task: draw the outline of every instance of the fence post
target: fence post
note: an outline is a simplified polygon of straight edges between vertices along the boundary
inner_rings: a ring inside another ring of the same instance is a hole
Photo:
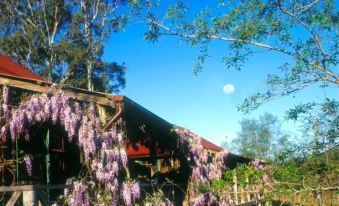
[[[25,191],[21,192],[23,193],[23,206],[36,206],[38,202],[37,200],[37,196],[36,191],[31,190],[29,191]]]
[[[249,181],[248,174],[245,174],[246,182],[245,190],[249,191],[250,190],[252,189],[249,187]],[[251,196],[250,192],[247,192],[246,195],[248,203],[249,202],[251,201]]]
[[[235,168],[233,171],[233,180],[234,186],[233,184],[234,197],[235,197],[234,199],[236,204],[237,204],[239,203],[238,198],[238,189],[237,174]]]
[[[241,188],[240,186],[240,194],[241,192],[240,197],[240,203],[245,203],[245,191],[242,186]]]

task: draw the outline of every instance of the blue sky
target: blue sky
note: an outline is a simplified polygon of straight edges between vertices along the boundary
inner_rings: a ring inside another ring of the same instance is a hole
[[[230,141],[240,130],[239,121],[245,117],[255,117],[266,112],[272,113],[283,120],[284,112],[300,102],[314,101],[324,99],[324,95],[337,99],[339,95],[337,88],[332,87],[325,90],[317,87],[309,87],[295,96],[281,98],[264,105],[250,115],[245,116],[235,108],[246,96],[260,88],[264,88],[264,79],[266,74],[277,71],[277,67],[283,64],[287,59],[279,54],[271,52],[261,53],[255,56],[248,61],[241,72],[225,68],[221,61],[222,56],[227,53],[227,44],[222,42],[212,43],[210,49],[210,57],[207,61],[203,70],[197,77],[192,73],[194,61],[198,53],[198,48],[190,48],[184,44],[179,44],[176,37],[162,37],[158,43],[149,43],[143,40],[143,33],[147,28],[145,24],[138,22],[129,25],[122,31],[112,35],[106,44],[104,58],[111,61],[125,62],[127,67],[126,79],[127,83],[126,88],[121,93],[129,97],[147,109],[170,122],[190,129],[200,135],[214,142],[219,145],[226,140],[226,135]],[[282,122],[283,129],[296,132],[298,128],[294,122]],[[231,93],[224,93],[223,86],[230,83],[236,89]]]

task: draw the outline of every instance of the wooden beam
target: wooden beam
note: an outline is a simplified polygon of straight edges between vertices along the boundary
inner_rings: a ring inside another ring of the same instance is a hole
[[[71,98],[76,100],[88,102],[93,102],[97,103],[101,105],[109,106],[114,108],[115,104],[114,103],[114,95],[98,92],[94,92],[83,89],[68,86],[64,85],[55,85],[49,82],[34,80],[10,75],[0,74],[0,84],[22,89],[30,91],[44,93],[52,90],[53,88],[58,89],[62,89],[65,93],[67,95]]]
[[[6,206],[14,206],[20,196],[22,192],[20,191],[15,191],[12,195],[8,202],[7,201]]]
[[[36,191],[23,191],[22,194],[23,194],[22,198],[23,204],[23,206],[33,206],[37,205],[38,201],[37,200],[37,196]]]
[[[74,186],[70,185],[56,184],[54,185],[29,185],[11,186],[0,186],[0,192],[7,192],[24,191],[42,190],[50,189],[51,190],[55,190],[68,188],[72,188]]]

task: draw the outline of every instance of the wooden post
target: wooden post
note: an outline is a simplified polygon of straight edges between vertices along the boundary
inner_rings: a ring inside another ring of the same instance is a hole
[[[233,184],[234,198],[236,204],[240,203],[239,202],[238,197],[238,190],[237,177],[236,170],[233,170],[233,180],[234,186]]]
[[[258,199],[259,203],[258,206],[262,206],[262,205],[261,201],[262,197],[260,190],[260,188],[261,187],[257,188]]]
[[[36,191],[32,191],[34,190],[30,191],[23,191],[23,206],[36,206],[38,204]]]
[[[245,190],[250,191],[248,190],[252,190],[251,189],[249,185],[249,179],[247,173],[246,175],[246,183]],[[250,200],[251,202],[251,196],[250,192],[246,192],[248,193],[246,195],[248,203]]]
[[[105,125],[107,122],[108,116],[106,110],[107,109],[103,106],[99,104],[96,104],[96,108],[97,106],[99,120],[102,125]]]
[[[46,173],[46,184],[49,185],[50,183],[50,131],[48,128],[47,133],[45,140],[45,150],[46,154],[45,157]],[[49,199],[49,189],[47,189],[47,199]]]
[[[18,149],[19,151],[18,142],[18,138],[16,135],[15,142],[15,150],[16,166],[16,184],[19,185],[19,162],[18,157],[19,159],[18,154]]]
[[[14,206],[20,196],[22,192],[20,191],[15,191],[12,195],[8,202],[7,201],[6,206]]]
[[[243,187],[240,187],[241,196],[239,197],[241,197],[240,201],[241,203],[245,203],[245,189],[244,191]]]
[[[148,131],[150,136],[150,160],[152,165],[152,169],[154,173],[150,175],[152,175],[152,176],[156,175],[155,180],[156,184],[158,184],[159,179],[157,168],[157,145],[155,135],[153,132]]]

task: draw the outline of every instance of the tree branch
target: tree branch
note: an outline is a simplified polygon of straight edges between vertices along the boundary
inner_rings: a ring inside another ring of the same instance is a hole
[[[274,47],[268,44],[246,40],[229,37],[224,37],[215,35],[211,35],[207,34],[206,37],[207,38],[212,39],[225,41],[232,42],[244,43],[256,46],[267,49],[272,50],[278,51],[294,57],[297,55],[287,50],[280,48]],[[186,34],[177,32],[172,30],[168,27],[161,23],[152,19],[147,19],[147,21],[154,24],[167,31],[170,35],[174,35],[179,36],[186,38],[196,38],[199,36],[192,34]]]
[[[312,7],[314,5],[319,2],[320,2],[320,0],[316,0],[312,2],[311,3],[300,8],[298,9],[302,9],[299,11],[300,14],[306,11]]]
[[[46,2],[44,1],[42,1],[42,5],[41,3],[43,14],[43,18],[45,25],[48,39],[48,43],[50,47],[50,34],[48,22],[47,19],[46,10],[45,6],[46,8]]]
[[[93,1],[93,8],[92,6],[93,12],[92,21],[93,23],[96,18],[98,14],[99,8],[100,0],[97,0]]]
[[[281,0],[278,0],[279,9],[284,13],[288,15],[293,18],[299,23],[310,33],[312,37],[315,41],[319,50],[320,50],[324,57],[325,60],[327,58],[327,54],[323,48],[321,42],[319,38],[307,24],[303,21],[294,13],[285,8],[281,5]]]
[[[317,70],[322,72],[323,73],[327,76],[331,77],[331,79],[329,78],[322,77],[321,80],[330,82],[335,84],[339,84],[339,76],[332,72],[328,69],[324,68],[319,65],[312,62],[310,62],[306,59],[295,53],[282,48],[277,47],[267,44],[264,43],[241,39],[229,37],[224,37],[215,35],[207,34],[205,37],[209,39],[220,40],[224,41],[233,42],[243,43],[251,45],[258,47],[264,48],[269,50],[273,50],[278,52],[283,53],[296,59],[303,61],[306,65],[310,65],[311,66]],[[187,34],[178,32],[171,29],[160,22],[148,18],[146,21],[152,24],[156,25],[160,28],[168,32],[167,35],[173,35],[191,39],[198,38],[198,36],[194,34]]]

